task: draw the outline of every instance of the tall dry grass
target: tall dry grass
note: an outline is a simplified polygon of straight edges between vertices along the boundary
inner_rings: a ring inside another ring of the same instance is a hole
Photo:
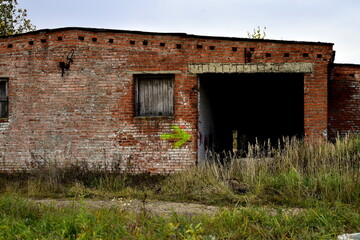
[[[178,195],[184,198],[202,201],[208,199],[216,201],[221,199],[235,201],[239,200],[237,192],[241,194],[254,197],[264,201],[276,202],[288,204],[297,204],[305,202],[310,199],[328,201],[332,203],[339,201],[345,203],[360,204],[360,137],[352,136],[337,139],[334,143],[326,141],[320,142],[306,142],[293,138],[282,139],[282,144],[276,144],[280,147],[273,147],[268,143],[249,145],[246,158],[239,158],[233,154],[219,154],[209,153],[209,161],[202,164],[195,169],[191,169],[174,175],[165,184],[164,188],[169,196],[174,196]]]
[[[103,166],[92,170],[85,162],[75,163],[64,168],[54,164],[49,164],[25,173],[8,176],[0,176],[0,192],[14,192],[33,197],[144,197],[163,200],[176,201],[199,202],[210,204],[226,204],[233,203],[246,204],[251,202],[299,205],[319,200],[332,203],[339,202],[353,204],[360,206],[360,137],[352,136],[338,138],[334,143],[325,141],[316,143],[306,142],[296,139],[281,139],[282,143],[274,147],[267,143],[260,143],[249,145],[246,157],[242,158],[230,153],[223,154],[209,153],[208,160],[194,168],[190,168],[181,172],[167,175],[152,175],[148,173],[135,174],[125,170],[113,172],[106,171]]]

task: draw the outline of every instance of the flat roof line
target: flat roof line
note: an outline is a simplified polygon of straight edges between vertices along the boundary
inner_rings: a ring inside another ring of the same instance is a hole
[[[299,44],[322,45],[334,45],[333,43],[317,42],[298,41],[292,40],[285,40],[263,39],[258,39],[244,38],[234,37],[212,36],[208,36],[191,34],[183,33],[174,33],[154,32],[150,32],[130,30],[105,29],[101,28],[97,28],[75,27],[63,27],[65,28],[46,29],[42,29],[31,32],[26,33],[7,36],[1,36],[0,38],[3,38],[15,36],[32,34],[51,33],[55,32],[76,30],[81,31],[87,31],[103,33],[125,33],[129,34],[150,35],[175,36],[187,38],[213,39],[220,40],[236,41],[255,42],[271,42],[278,43]]]
[[[334,63],[335,68],[337,66],[352,67],[360,67],[360,64],[356,64],[344,63]]]

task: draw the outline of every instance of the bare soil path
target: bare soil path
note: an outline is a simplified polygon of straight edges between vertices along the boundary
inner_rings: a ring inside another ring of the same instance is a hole
[[[158,201],[153,201],[149,200],[145,201],[125,199],[120,198],[116,198],[111,200],[106,200],[84,199],[80,200],[58,199],[31,199],[29,200],[38,203],[36,204],[45,205],[51,205],[57,207],[76,206],[84,206],[92,208],[108,208],[115,207],[125,211],[133,211],[138,212],[146,210],[147,212],[152,213],[158,215],[168,215],[174,213],[185,215],[190,215],[205,214],[212,215],[217,213],[222,208],[215,206],[211,206],[199,204],[189,203],[181,203]]]
[[[70,206],[77,207],[84,206],[90,208],[110,208],[114,207],[121,210],[126,211],[140,212],[145,211],[157,215],[164,215],[162,216],[170,215],[174,213],[191,216],[200,214],[213,215],[224,209],[218,206],[211,206],[202,204],[188,203],[181,203],[150,200],[144,201],[133,199],[115,198],[111,200],[85,199],[29,199],[29,200],[41,205],[49,206],[49,205],[57,207],[66,207]],[[261,207],[271,215],[275,216],[279,214],[290,215],[295,215],[301,213],[305,209],[297,208],[281,208],[281,211],[280,210],[265,205]]]

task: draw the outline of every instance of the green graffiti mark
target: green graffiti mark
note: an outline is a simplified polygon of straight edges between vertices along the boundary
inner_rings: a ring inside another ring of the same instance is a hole
[[[170,134],[163,134],[161,135],[161,139],[180,139],[180,140],[174,143],[173,147],[176,149],[180,147],[184,144],[189,140],[191,139],[191,135],[183,130],[179,127],[174,125],[172,128],[175,132],[176,133]]]

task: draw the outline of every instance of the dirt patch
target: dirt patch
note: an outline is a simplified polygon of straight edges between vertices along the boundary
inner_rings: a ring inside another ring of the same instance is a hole
[[[148,213],[159,215],[170,215],[174,213],[191,216],[200,214],[213,215],[224,209],[220,207],[191,203],[181,203],[150,200],[144,201],[132,199],[115,198],[111,200],[81,199],[83,200],[55,199],[29,199],[35,203],[46,206],[65,207],[71,206],[76,207],[84,206],[90,208],[116,208],[125,211],[141,212],[145,210]],[[273,216],[282,215],[287,216],[296,215],[304,211],[304,209],[298,208],[274,208],[264,205],[261,208]]]
[[[114,207],[126,211],[133,211],[138,212],[146,210],[147,212],[159,215],[168,215],[174,213],[185,215],[192,215],[203,214],[212,215],[217,213],[220,209],[220,207],[214,206],[209,206],[200,204],[186,203],[181,203],[158,201],[145,201],[124,199],[120,198],[109,200],[96,200],[92,199],[76,200],[68,200],[60,199],[62,200],[42,199],[30,199],[38,204],[45,205],[51,205],[56,207],[77,206],[82,205],[91,208],[109,208]]]

